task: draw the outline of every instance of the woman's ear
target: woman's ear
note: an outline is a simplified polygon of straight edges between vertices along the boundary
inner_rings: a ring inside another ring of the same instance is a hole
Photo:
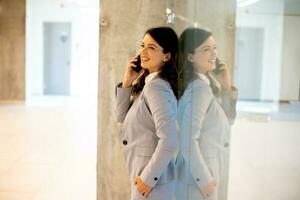
[[[194,62],[194,55],[190,53],[188,53],[187,56],[188,61],[192,63]]]
[[[168,53],[164,56],[164,58],[163,62],[166,62],[170,60],[171,59],[171,55],[172,54]]]

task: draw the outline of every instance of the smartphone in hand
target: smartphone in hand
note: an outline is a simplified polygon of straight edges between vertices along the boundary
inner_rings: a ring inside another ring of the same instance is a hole
[[[212,71],[217,75],[219,74],[223,71],[221,69],[222,65],[220,63],[220,59],[218,58],[216,58],[216,62],[215,65],[216,65],[214,70]]]
[[[137,60],[137,61],[133,63],[137,66],[133,67],[133,69],[134,71],[138,73],[142,70],[141,64],[141,60],[140,55],[138,55]]]

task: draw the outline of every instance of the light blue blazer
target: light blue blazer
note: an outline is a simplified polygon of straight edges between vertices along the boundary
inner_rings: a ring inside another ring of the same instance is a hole
[[[122,136],[121,141],[123,145],[124,156],[132,184],[131,199],[144,199],[136,190],[134,183],[135,178],[138,176],[147,184],[153,188],[147,199],[158,199],[171,200],[174,194],[175,187],[174,182],[176,174],[175,163],[176,152],[178,148],[178,140],[176,132],[177,104],[177,100],[171,88],[169,83],[157,76],[145,85],[141,93],[133,99],[131,95],[132,88],[121,88],[120,85],[116,87],[116,113],[117,121],[122,123]],[[172,183],[169,189],[167,183]]]
[[[180,152],[178,156],[178,182],[176,192],[176,200],[196,200],[206,199],[201,194],[200,189],[209,184],[215,178],[217,182],[216,192],[207,199],[220,200],[225,200],[227,196],[227,190],[229,167],[230,137],[230,123],[235,119],[235,111],[236,99],[232,99],[228,92],[222,92],[221,99],[217,99],[213,93],[211,88],[204,80],[197,78],[188,85],[183,95],[179,101],[178,111],[179,135],[180,146],[179,146]]]

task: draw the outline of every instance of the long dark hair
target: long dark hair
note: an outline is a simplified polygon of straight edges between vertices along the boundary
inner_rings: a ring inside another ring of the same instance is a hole
[[[189,83],[193,80],[195,79],[195,70],[192,63],[188,61],[188,54],[194,54],[195,49],[197,48],[207,40],[212,34],[212,33],[203,29],[197,28],[187,28],[181,35],[179,39],[179,71],[178,90],[179,98],[183,95],[184,91]]]
[[[157,28],[152,28],[146,31],[144,35],[148,34],[163,48],[163,52],[166,53],[170,53],[171,57],[167,62],[165,62],[163,66],[162,66],[159,74],[160,78],[168,82],[169,82],[170,85],[177,99],[178,97],[178,53],[179,49],[178,44],[178,37],[174,30],[172,28],[168,27],[155,27]],[[142,91],[143,88],[145,84],[145,80],[146,76],[150,73],[147,70],[140,79],[138,83],[134,85],[132,90],[132,94],[135,95]]]

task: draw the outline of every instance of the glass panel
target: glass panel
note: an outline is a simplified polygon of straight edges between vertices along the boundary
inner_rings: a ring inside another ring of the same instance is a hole
[[[179,71],[186,81],[179,80],[179,91],[182,95],[178,102],[177,113],[179,152],[176,156],[177,179],[159,174],[156,180],[161,184],[152,184],[152,194],[156,194],[157,188],[169,187],[165,183],[176,182],[175,191],[176,199],[203,199],[206,194],[212,199],[278,199],[283,198],[278,185],[286,189],[291,197],[297,197],[296,184],[300,179],[282,171],[291,171],[296,175],[299,171],[300,162],[292,158],[299,149],[295,141],[299,141],[299,137],[296,133],[299,128],[299,71],[295,60],[298,46],[295,35],[298,31],[288,29],[298,27],[298,18],[289,19],[290,15],[297,15],[296,1],[242,0],[222,1],[214,2],[206,0],[189,0],[183,1],[170,0],[166,1],[137,2],[129,5],[119,2],[115,4],[101,1],[101,21],[100,48],[105,50],[100,53],[101,64],[100,69],[99,131],[98,168],[98,197],[106,199],[128,199],[140,194],[135,185],[135,177],[130,176],[130,167],[142,161],[145,168],[138,168],[134,173],[143,174],[144,169],[151,171],[149,167],[152,163],[148,159],[161,154],[155,153],[157,145],[162,140],[153,130],[153,140],[159,139],[152,150],[146,149],[148,142],[133,144],[129,136],[134,130],[135,125],[140,126],[149,121],[153,124],[153,113],[143,112],[137,123],[130,123],[132,129],[128,130],[128,124],[116,123],[116,106],[118,102],[118,92],[117,84],[124,80],[124,73],[129,60],[138,54],[145,31],[151,27],[164,26],[172,27],[180,38]],[[201,40],[197,34],[192,33],[183,39],[183,31],[190,27],[201,29],[205,39]],[[275,177],[286,182],[291,178],[293,185],[289,187],[275,181]],[[128,112],[138,104],[132,103],[124,113],[126,119]],[[190,50],[185,51],[184,46],[191,46]],[[140,116],[135,111],[131,116]],[[291,132],[283,136],[287,129]],[[130,100],[137,100],[141,95]],[[127,158],[137,159],[136,162]],[[163,100],[158,97],[157,102]],[[130,99],[130,94],[125,97]],[[294,168],[287,166],[291,164]],[[141,131],[141,135],[146,131]]]
[[[299,145],[294,141],[299,141],[300,115],[299,90],[300,74],[299,59],[296,53],[300,46],[298,37],[300,18],[300,2],[291,0],[278,1],[270,0],[237,0],[236,24],[234,80],[239,90],[239,100],[237,104],[238,117],[232,129],[232,136],[231,163],[229,195],[230,199],[283,199],[287,197],[297,199],[300,195],[295,185],[300,181],[299,177],[292,174],[299,174],[300,166],[299,159],[295,159],[295,152],[299,151]],[[283,181],[289,181],[287,186]],[[285,194],[280,192],[285,190]]]

